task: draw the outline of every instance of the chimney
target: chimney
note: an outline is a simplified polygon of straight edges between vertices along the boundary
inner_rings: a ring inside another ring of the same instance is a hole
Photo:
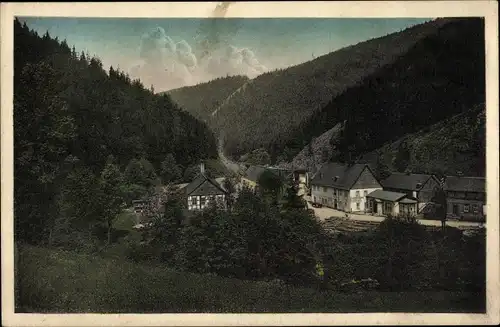
[[[201,174],[205,174],[205,167],[203,161],[200,165],[200,170]]]

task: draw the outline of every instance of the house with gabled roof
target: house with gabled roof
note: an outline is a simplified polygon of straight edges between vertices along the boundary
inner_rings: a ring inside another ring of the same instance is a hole
[[[292,179],[292,172],[288,170],[282,169],[275,167],[268,167],[256,165],[250,165],[245,171],[241,179],[240,183],[240,187],[245,187],[255,191],[258,189],[259,180],[262,174],[267,171],[271,172],[280,178],[283,182],[284,189],[287,181]]]
[[[384,216],[390,215],[395,216],[401,215],[414,216],[417,214],[417,200],[405,193],[382,190],[375,190],[367,195],[367,211],[374,214]]]
[[[439,180],[433,175],[426,174],[393,172],[389,177],[381,181],[384,190],[393,192],[406,194],[409,199],[417,200],[418,205],[417,210],[419,211],[426,206],[427,203],[431,201],[435,187],[439,186]]]
[[[451,176],[446,176],[444,182],[444,190],[446,191],[447,205],[447,216],[450,218],[454,218],[464,220],[477,220],[481,221],[485,220],[486,190],[486,182],[484,177],[473,177]]]
[[[226,198],[228,194],[223,185],[214,179],[208,177],[205,173],[203,164],[201,163],[200,172],[194,180],[183,188],[187,203],[188,210],[201,210],[207,207],[211,203],[215,201],[224,207],[226,207]]]
[[[382,190],[382,187],[371,168],[366,164],[352,164],[328,163],[323,165],[310,181],[311,187],[311,197],[313,203],[318,203],[331,208],[347,212],[363,212],[367,211],[367,205],[366,196],[370,193],[376,190]]]

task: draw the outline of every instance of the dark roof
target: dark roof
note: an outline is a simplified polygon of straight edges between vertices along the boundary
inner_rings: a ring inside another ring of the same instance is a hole
[[[444,185],[445,190],[450,191],[474,192],[480,192],[485,193],[486,191],[485,178],[481,177],[465,177],[451,176],[447,176],[445,182],[445,187]]]
[[[380,190],[375,190],[367,195],[366,197],[369,197],[387,201],[396,202],[406,196],[406,194],[402,193],[388,191]]]
[[[403,199],[399,201],[399,203],[408,204],[413,204],[418,202],[418,201],[413,199],[407,198],[403,198]]]
[[[381,185],[385,188],[399,189],[417,191],[433,176],[426,174],[417,174],[409,173],[411,174],[394,172],[389,177],[382,181],[381,180]],[[417,184],[420,184],[420,188],[417,188]]]
[[[354,184],[364,169],[369,167],[365,164],[356,164],[350,165],[335,163],[328,163],[323,165],[313,178],[311,184],[334,187],[344,189],[350,189]]]
[[[184,187],[186,195],[194,194],[192,195],[199,195],[208,194],[206,195],[216,194],[222,192],[227,193],[225,189],[216,181],[214,179],[210,178],[205,175],[200,173],[191,183]],[[202,185],[206,182],[206,186]]]

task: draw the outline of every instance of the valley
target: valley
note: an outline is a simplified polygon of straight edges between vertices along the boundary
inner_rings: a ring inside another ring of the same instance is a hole
[[[474,110],[484,102],[484,64],[482,29],[484,24],[480,19],[466,20],[448,18],[435,20],[389,35],[350,46],[305,63],[282,70],[267,72],[251,80],[235,76],[167,92],[183,108],[203,120],[217,134],[230,135],[223,146],[226,155],[235,159],[256,149],[263,149],[271,156],[271,163],[286,167],[299,166],[316,169],[322,163],[330,161],[364,161],[373,163],[373,153],[386,149],[387,145],[415,134],[421,135],[435,124],[445,124],[456,115]],[[480,164],[454,166],[454,161],[444,157],[429,164],[423,163],[418,154],[413,155],[420,164],[411,164],[413,170],[429,173],[440,171],[451,174],[457,171],[473,176],[485,174]],[[471,152],[462,154],[461,162],[474,161],[477,155]],[[462,139],[462,147],[475,148],[474,141]],[[384,159],[390,167],[394,154],[385,152]],[[464,38],[475,45],[466,45]],[[440,148],[439,144],[435,143],[437,153]]]

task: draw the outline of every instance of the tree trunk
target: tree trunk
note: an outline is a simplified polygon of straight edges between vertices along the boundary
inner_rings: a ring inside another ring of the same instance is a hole
[[[388,225],[389,233],[389,241],[388,262],[386,271],[386,275],[387,281],[391,286],[392,288],[392,263],[393,251],[392,232],[392,220],[390,220]],[[388,218],[391,219],[393,218]]]
[[[54,227],[51,227],[49,230],[48,242],[48,246],[51,247],[52,247],[53,239],[52,234],[53,236],[53,231]]]
[[[112,225],[110,221],[108,221],[107,238],[107,245],[110,245],[111,243],[111,237]]]

